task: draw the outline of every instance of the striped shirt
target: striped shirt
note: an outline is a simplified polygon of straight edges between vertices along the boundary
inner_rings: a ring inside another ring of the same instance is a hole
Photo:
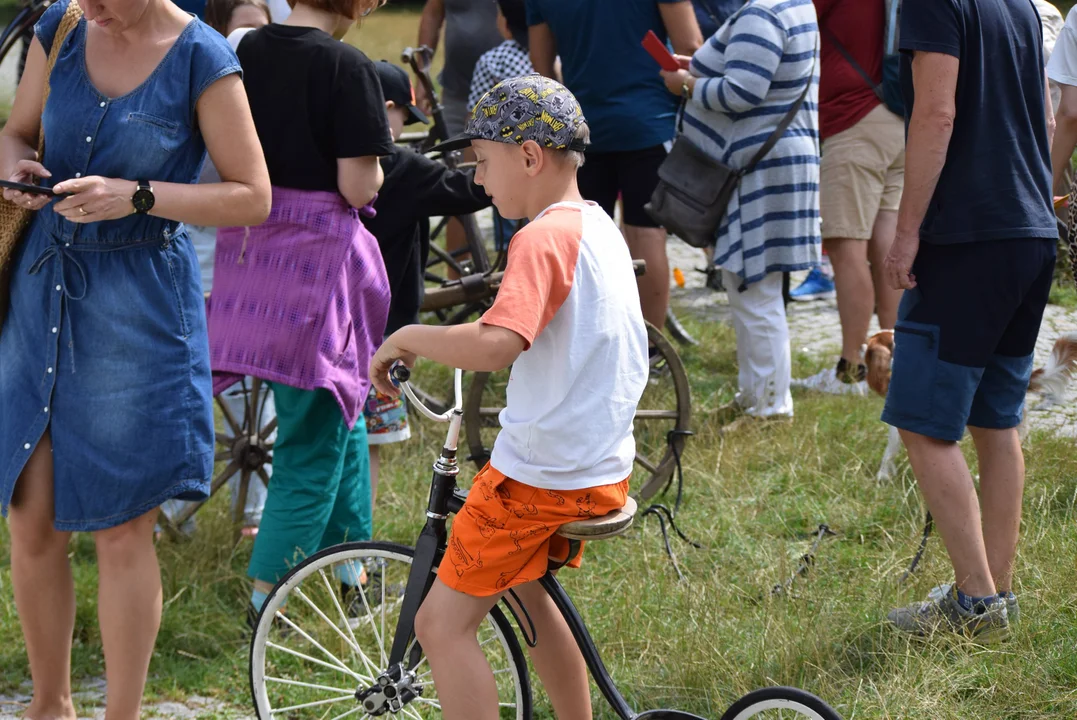
[[[819,148],[818,117],[818,29],[812,0],[751,0],[694,54],[689,70],[699,79],[683,115],[683,134],[709,154],[736,168],[746,167],[809,83],[813,83],[806,99],[781,139],[752,171],[743,177],[716,237],[715,263],[743,278],[746,285],[762,279],[767,273],[803,269],[819,262],[821,241],[818,194]]]

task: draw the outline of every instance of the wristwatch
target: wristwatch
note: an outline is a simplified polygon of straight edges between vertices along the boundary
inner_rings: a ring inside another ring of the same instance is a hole
[[[155,196],[149,181],[145,180],[138,180],[137,188],[132,198],[132,203],[136,213],[141,214],[146,214],[154,207],[155,201]]]

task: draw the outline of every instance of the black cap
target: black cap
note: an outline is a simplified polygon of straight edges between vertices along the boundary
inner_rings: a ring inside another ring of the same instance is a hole
[[[385,60],[375,62],[385,100],[393,102],[397,107],[406,107],[409,113],[406,125],[418,122],[429,123],[429,119],[415,104],[415,98],[414,91],[407,72],[401,68]]]

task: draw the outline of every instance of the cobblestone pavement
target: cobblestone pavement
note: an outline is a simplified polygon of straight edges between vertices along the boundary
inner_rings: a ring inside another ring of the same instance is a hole
[[[801,352],[819,359],[820,365],[836,362],[841,348],[841,332],[835,299],[791,303],[787,311],[793,352]],[[718,293],[705,287],[705,275],[695,270],[705,267],[704,252],[671,238],[668,248],[671,268],[679,268],[685,276],[685,287],[672,290],[672,303],[679,313],[705,320],[729,321],[729,310],[724,293]],[[1069,388],[1064,402],[1049,408],[1041,407],[1038,399],[1030,398],[1029,420],[1032,429],[1045,429],[1077,438],[1077,380]],[[1036,366],[1041,367],[1048,357],[1055,341],[1062,334],[1077,331],[1077,311],[1048,305],[1036,350]],[[794,274],[792,284],[795,288],[804,274]],[[877,321],[873,318],[871,332],[878,331]]]

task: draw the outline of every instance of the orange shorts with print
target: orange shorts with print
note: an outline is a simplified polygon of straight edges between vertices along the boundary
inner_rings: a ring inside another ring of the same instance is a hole
[[[601,516],[623,507],[628,496],[628,480],[609,485],[570,491],[556,491],[537,488],[512,480],[487,464],[476,476],[463,508],[453,519],[447,549],[438,571],[438,578],[450,588],[472,596],[491,596],[505,591],[514,586],[539,579],[546,573],[550,557],[563,560],[567,555],[570,541],[555,534],[561,525],[582,519]],[[583,548],[568,566],[579,568]]]

